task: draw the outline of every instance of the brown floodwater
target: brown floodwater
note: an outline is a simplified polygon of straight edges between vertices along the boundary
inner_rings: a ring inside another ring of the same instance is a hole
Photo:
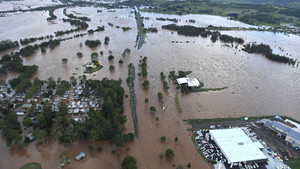
[[[59,154],[64,151],[71,153],[72,161],[66,168],[121,168],[121,162],[126,155],[134,155],[137,159],[138,167],[147,169],[172,168],[172,164],[185,166],[190,162],[194,168],[212,168],[203,161],[194,146],[190,138],[189,126],[182,120],[192,118],[236,117],[266,115],[287,115],[299,120],[299,86],[299,68],[273,62],[260,55],[244,53],[239,45],[236,49],[219,42],[212,43],[209,38],[178,36],[175,32],[160,29],[162,25],[172,23],[168,21],[164,22],[155,20],[156,17],[171,18],[178,18],[180,25],[187,24],[186,20],[192,19],[196,20],[195,26],[203,26],[212,25],[216,26],[245,27],[251,26],[235,21],[231,21],[221,17],[204,15],[186,15],[182,16],[142,13],[142,16],[151,18],[144,21],[145,27],[154,27],[158,28],[158,33],[148,33],[145,40],[146,42],[139,51],[135,47],[137,31],[135,19],[131,9],[116,9],[114,13],[102,8],[103,13],[97,13],[97,8],[79,7],[67,9],[67,13],[77,12],[92,19],[89,29],[104,25],[105,31],[61,42],[59,46],[43,54],[39,51],[32,56],[23,58],[23,64],[28,65],[36,64],[40,67],[36,76],[42,79],[46,79],[51,76],[68,80],[71,75],[77,77],[83,74],[84,64],[91,61],[90,53],[104,51],[104,56],[99,55],[99,61],[104,67],[99,71],[87,76],[94,79],[101,79],[105,77],[116,79],[122,78],[125,93],[129,95],[126,79],[128,75],[127,65],[132,62],[136,68],[136,73],[140,71],[138,67],[140,56],[148,56],[148,79],[150,83],[149,91],[143,90],[142,85],[143,79],[137,76],[135,82],[135,89],[137,97],[137,112],[139,127],[139,138],[125,146],[131,147],[128,153],[123,146],[118,148],[104,141],[93,142],[79,141],[67,147],[55,143],[44,146],[39,146],[32,142],[24,151],[16,148],[7,148],[3,137],[0,143],[1,159],[0,168],[18,168],[23,164],[30,161],[40,162],[45,169],[58,168]],[[17,40],[21,38],[53,34],[56,30],[65,30],[75,28],[60,20],[65,17],[62,9],[57,9],[54,13],[59,17],[55,22],[50,24],[46,20],[48,13],[44,12],[28,12],[20,14],[10,14],[9,16],[0,18],[1,25],[0,30],[0,40],[8,39]],[[270,32],[246,31],[222,31],[222,33],[244,38],[246,42],[268,43],[276,53],[299,59],[300,49],[296,47],[300,37],[292,35],[277,34]],[[229,87],[223,91],[183,94],[177,91],[175,85],[169,82],[170,90],[164,91],[159,72],[167,73],[173,70],[192,70],[191,77],[195,77],[203,81],[206,87]],[[86,39],[100,39],[103,43],[105,35],[110,37],[109,45],[104,45],[91,49],[83,45]],[[126,132],[133,132],[133,127],[128,98],[124,98],[125,114],[128,118],[126,126]],[[159,159],[159,155],[171,147],[175,153],[175,158],[171,162]],[[81,151],[87,153],[88,157],[84,163],[78,163],[73,160],[75,155]],[[95,152],[89,153],[88,145],[100,146],[104,149],[101,153]],[[181,115],[178,110],[175,103],[175,94],[177,94],[183,110]],[[121,56],[125,48],[131,48],[131,55],[125,58]],[[159,103],[157,97],[158,92],[164,93],[164,103]],[[149,112],[150,106],[154,106],[158,109],[155,115]],[[109,49],[115,57],[114,61],[108,61]],[[127,33],[116,27],[133,27]],[[109,72],[109,65],[115,65],[115,72]],[[159,142],[161,136],[166,136],[167,141],[163,143]],[[68,62],[65,66],[61,62],[61,58],[67,58]],[[76,56],[77,51],[83,53],[82,59]],[[66,38],[77,34],[79,32],[62,36]],[[14,78],[16,73],[5,77],[7,79]],[[149,98],[149,104],[144,103],[144,98]],[[116,150],[118,154],[112,155],[111,150]],[[123,66],[118,63],[119,59],[124,61]],[[32,23],[27,25],[26,19]],[[159,117],[159,121],[155,121],[155,117]],[[178,142],[173,141],[178,136]],[[112,22],[113,27],[107,25]],[[173,44],[172,41],[179,41]],[[81,48],[79,43],[83,43]],[[0,53],[2,55],[7,51]]]

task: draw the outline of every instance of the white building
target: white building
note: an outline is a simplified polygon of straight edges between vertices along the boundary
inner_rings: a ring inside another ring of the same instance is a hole
[[[243,131],[241,128],[233,128],[229,129],[222,129],[210,130],[211,138],[218,146],[226,158],[228,162],[228,164],[231,164],[231,168],[234,164],[235,163],[239,163],[244,162],[242,163],[249,164],[254,163],[263,162],[267,161],[267,158],[263,153],[252,141]]]
[[[184,77],[182,78],[178,78],[177,81],[178,84],[183,85],[181,84],[186,84],[190,87],[196,87],[200,86],[200,83],[196,78],[192,78]]]

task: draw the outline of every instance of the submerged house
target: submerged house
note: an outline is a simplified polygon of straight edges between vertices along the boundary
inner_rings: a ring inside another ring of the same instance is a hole
[[[198,87],[202,84],[195,78],[181,77],[183,78],[179,78],[176,80],[179,85],[187,85],[189,87]]]

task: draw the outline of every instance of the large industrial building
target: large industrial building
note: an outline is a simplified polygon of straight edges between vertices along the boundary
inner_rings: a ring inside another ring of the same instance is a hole
[[[266,162],[267,158],[254,142],[247,136],[241,128],[232,128],[230,129],[222,129],[210,130],[211,139],[215,142],[220,149],[223,154],[226,158],[231,167],[236,163],[241,163],[248,164]]]

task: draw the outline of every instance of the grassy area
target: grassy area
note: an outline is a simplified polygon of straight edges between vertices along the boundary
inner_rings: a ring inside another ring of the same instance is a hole
[[[177,94],[175,97],[175,101],[178,109],[181,114],[183,112],[181,107]]]
[[[287,165],[290,167],[292,168],[290,169],[299,169],[300,163],[300,158],[296,158],[298,159],[286,161]]]
[[[22,166],[20,169],[42,169],[41,164],[35,162],[31,162],[29,163],[28,163]]]
[[[216,161],[210,160],[205,157],[201,150],[198,149],[198,146],[195,140],[195,136],[194,133],[191,137],[191,139],[195,147],[199,153],[201,157],[202,157],[205,162],[212,164],[216,164]]]

